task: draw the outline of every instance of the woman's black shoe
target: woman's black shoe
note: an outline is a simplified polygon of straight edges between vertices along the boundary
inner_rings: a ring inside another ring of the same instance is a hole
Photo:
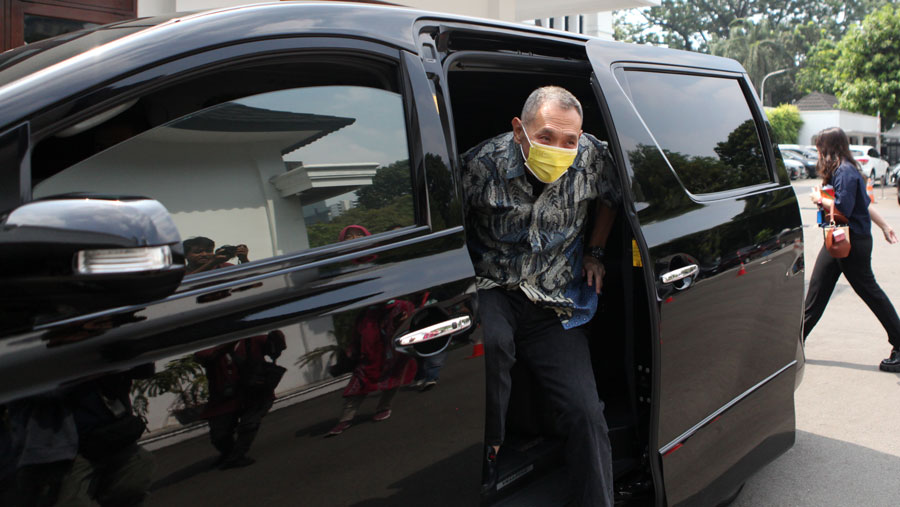
[[[881,361],[879,368],[883,371],[890,372],[900,372],[900,350],[896,349],[892,350],[890,357]]]

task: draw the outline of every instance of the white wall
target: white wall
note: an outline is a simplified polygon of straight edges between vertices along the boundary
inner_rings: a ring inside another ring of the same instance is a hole
[[[224,144],[206,145],[199,143],[181,144],[176,151],[171,142],[159,142],[139,136],[80,164],[76,165],[36,187],[35,195],[40,197],[64,192],[81,191],[131,195],[138,194],[159,200],[169,211],[182,237],[204,236],[213,239],[217,245],[232,244],[247,244],[252,260],[308,248],[300,199],[280,198],[267,178],[285,172],[279,147],[241,144]]]
[[[838,110],[828,111],[801,111],[800,115],[804,123],[800,130],[798,144],[812,144],[812,138],[823,129],[833,127],[840,127],[849,135],[878,137],[880,129],[878,118],[872,116]]]

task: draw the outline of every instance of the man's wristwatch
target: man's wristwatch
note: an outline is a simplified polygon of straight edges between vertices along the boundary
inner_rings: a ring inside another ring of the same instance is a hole
[[[604,248],[600,247],[592,247],[588,246],[586,249],[586,253],[598,261],[602,262],[604,258],[605,253]]]

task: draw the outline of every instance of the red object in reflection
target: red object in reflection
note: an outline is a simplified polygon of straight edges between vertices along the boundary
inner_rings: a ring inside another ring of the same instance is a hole
[[[736,276],[740,276],[746,274],[746,270],[744,266],[743,262],[741,262],[740,268]]]
[[[474,358],[479,357],[484,355],[484,345],[481,343],[476,343],[473,347],[473,349],[472,354],[467,358]]]

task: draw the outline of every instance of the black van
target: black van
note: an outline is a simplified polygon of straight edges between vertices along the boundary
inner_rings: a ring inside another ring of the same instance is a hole
[[[595,374],[610,426],[618,501],[636,505],[714,505],[734,497],[748,476],[792,446],[795,432],[793,393],[802,375],[803,244],[798,204],[752,84],[738,62],[706,55],[610,42],[534,27],[372,5],[281,3],[116,23],[31,44],[0,55],[0,299],[0,402],[3,406],[1,499],[21,498],[23,478],[36,496],[67,493],[76,465],[96,496],[109,493],[122,477],[81,456],[126,446],[144,460],[133,486],[149,505],[562,505],[568,501],[558,434],[527,371],[515,371],[508,435],[496,490],[480,494],[484,422],[484,361],[480,354],[473,267],[466,249],[458,155],[483,140],[508,130],[528,94],[539,85],[556,84],[571,90],[584,105],[584,130],[609,143],[625,196],[607,248],[607,275],[599,310],[590,327]],[[244,460],[222,470],[208,433],[234,443],[258,428]],[[386,373],[375,386],[353,386],[360,348],[371,347]],[[350,392],[371,392],[343,432],[333,432]],[[98,441],[84,436],[84,411],[111,426]],[[41,453],[28,446],[40,436],[60,453]],[[234,393],[253,383],[261,394],[234,402]]]

